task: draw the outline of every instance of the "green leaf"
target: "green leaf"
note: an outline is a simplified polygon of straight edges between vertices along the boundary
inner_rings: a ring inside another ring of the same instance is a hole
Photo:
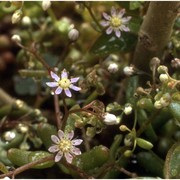
[[[163,178],[163,171],[164,161],[160,158],[154,153],[151,151],[147,152],[141,152],[137,154],[137,160],[139,165],[148,172],[152,174],[153,175],[158,176],[162,178]]]
[[[14,165],[21,166],[32,162],[35,161],[42,159],[46,157],[49,157],[51,154],[45,151],[27,151],[14,148],[13,148],[8,151],[8,157],[9,159]],[[31,168],[39,169],[42,169],[52,167],[54,165],[54,161],[49,161],[42,163],[38,164]]]
[[[131,1],[129,5],[130,10],[134,10],[139,8],[144,2],[142,1]]]
[[[32,78],[26,78],[26,79],[19,77],[21,76],[17,76],[14,78],[15,86],[15,91],[20,95],[35,95],[37,92],[37,88],[36,84]]]
[[[117,52],[129,52],[134,48],[137,41],[137,36],[131,33],[128,33],[122,32],[122,34],[120,38],[118,38],[114,35],[109,35],[105,34],[105,33],[100,36],[96,41],[92,47],[90,51],[91,52],[97,55],[104,55]]]
[[[171,104],[170,102],[169,109],[173,116],[176,121],[176,124],[180,126],[180,103],[178,102],[172,102]]]
[[[172,146],[168,152],[168,153],[166,157],[164,169],[164,174],[166,179],[180,179],[180,142],[179,142],[177,143],[176,143]]]

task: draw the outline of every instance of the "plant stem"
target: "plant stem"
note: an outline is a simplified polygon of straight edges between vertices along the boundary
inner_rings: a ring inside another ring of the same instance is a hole
[[[101,25],[99,23],[91,9],[90,6],[89,6],[85,3],[83,3],[84,5],[87,9],[92,18],[100,30],[102,31],[103,29]]]
[[[0,178],[3,178],[7,176],[11,176],[15,177],[14,176],[23,172],[35,166],[36,165],[49,161],[53,160],[54,156],[53,158],[53,155],[46,157],[36,161],[26,164],[18,168],[13,171],[11,171],[5,174],[0,175]]]
[[[172,30],[174,22],[178,13],[178,9],[180,6],[180,2],[176,1],[172,2],[159,2],[153,1],[151,2],[150,2],[148,10],[141,27],[140,30],[139,35],[139,39],[136,48],[134,56],[133,63],[138,69],[143,70],[146,72],[150,71],[149,70],[149,63],[151,59],[152,58],[156,56],[157,57],[161,58],[162,52],[164,48],[167,44],[169,40]]]
[[[59,102],[58,95],[54,93],[54,104],[56,116],[57,125],[58,129],[61,129],[62,127],[62,118],[61,113],[59,107]]]

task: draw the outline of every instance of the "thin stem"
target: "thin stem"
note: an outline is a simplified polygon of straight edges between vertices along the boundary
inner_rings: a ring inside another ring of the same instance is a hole
[[[58,129],[61,129],[62,127],[62,118],[59,106],[59,102],[58,95],[54,93],[54,104],[56,116],[57,125]]]
[[[130,177],[134,178],[138,177],[136,173],[131,173],[133,172],[128,171],[122,167],[120,167],[117,165],[115,165],[115,167],[116,169]]]
[[[47,11],[49,15],[54,23],[58,20],[57,19],[55,15],[53,10],[50,8],[49,7]]]
[[[34,46],[35,45],[33,42],[33,47],[31,48],[26,47],[19,43],[16,44],[21,47],[23,49],[29,52],[35,56],[33,57],[36,57],[48,71],[51,71],[51,68],[45,61],[37,52]]]
[[[91,6],[89,6],[85,3],[83,3],[84,5],[87,9],[92,18],[102,32],[103,28],[102,27],[96,18],[90,7]]]
[[[84,179],[95,179],[91,176],[90,176],[83,171],[79,168],[73,165],[68,163],[64,163],[64,165],[68,168],[70,168],[79,174],[80,177]]]
[[[133,127],[133,129],[135,129],[137,122],[137,110],[135,108],[135,112],[133,113],[135,113],[135,117]]]
[[[23,172],[35,166],[36,165],[49,161],[52,161],[54,157],[53,156],[53,155],[46,157],[36,161],[32,162],[29,163],[22,166],[18,168],[13,171],[11,171],[5,174],[0,175],[0,178],[3,178],[7,176],[10,177],[8,176],[13,176],[14,178],[14,176]]]
[[[69,51],[70,46],[72,43],[70,40],[65,47],[65,50],[64,48],[63,52],[60,57],[55,66],[57,67],[61,61],[65,61],[64,60],[67,55]]]

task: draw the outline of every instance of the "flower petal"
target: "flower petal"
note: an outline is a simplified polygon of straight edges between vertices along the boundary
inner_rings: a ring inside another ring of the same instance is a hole
[[[103,16],[106,20],[110,20],[111,18],[107,13],[103,12],[102,14]]]
[[[111,9],[111,16],[116,16],[117,13],[115,8],[113,6]]]
[[[104,27],[106,27],[110,25],[110,22],[108,21],[100,21],[100,24]]]
[[[67,162],[71,164],[73,159],[73,156],[69,153],[65,153],[65,157],[67,161]]]
[[[125,17],[121,19],[122,23],[126,23],[133,17],[129,16],[127,17]]]
[[[60,80],[59,76],[52,71],[50,73],[52,78],[56,81],[59,81]]]
[[[67,133],[66,137],[70,140],[74,137],[74,131],[70,131],[72,132]]]
[[[59,87],[55,90],[55,94],[61,94],[61,93],[63,89],[60,87]]]
[[[72,78],[70,79],[71,83],[76,83],[79,79],[79,77],[75,77],[77,78]]]
[[[66,96],[71,97],[72,97],[72,95],[69,89],[68,89],[63,90],[65,91]]]
[[[81,88],[76,86],[72,84],[71,83],[70,88],[76,91],[80,91],[81,89]]]
[[[81,154],[81,152],[79,148],[73,147],[71,150],[72,154],[79,155]]]
[[[118,14],[119,19],[120,18],[125,14],[126,10],[125,9],[121,9]]]
[[[61,78],[68,78],[68,74],[66,70],[64,69],[61,74]]]
[[[55,158],[55,162],[56,162],[60,161],[63,155],[64,154],[60,151],[56,154]]]
[[[113,30],[115,31],[115,35],[119,38],[120,38],[121,34],[120,30],[118,29]]]
[[[58,131],[58,136],[60,140],[64,138],[64,132],[61,130]]]
[[[59,139],[56,135],[51,135],[51,140],[56,144],[58,144],[60,140]]]
[[[131,30],[126,26],[124,25],[121,25],[120,28],[121,30],[127,32]]]
[[[111,26],[106,30],[106,34],[111,34],[113,29]]]
[[[75,139],[71,141],[74,146],[80,145],[83,141],[82,139]]]
[[[58,83],[56,82],[46,82],[47,86],[52,87],[57,87],[58,85]]]
[[[50,146],[48,150],[50,152],[54,153],[58,151],[59,151],[59,149],[58,145],[52,145],[54,146]]]

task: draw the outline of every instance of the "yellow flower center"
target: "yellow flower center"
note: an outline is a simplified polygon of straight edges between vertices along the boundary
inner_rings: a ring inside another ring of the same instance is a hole
[[[66,139],[62,139],[59,143],[58,146],[59,144],[59,149],[64,153],[69,152],[72,148],[72,142],[70,140]]]
[[[62,78],[62,79],[58,81],[59,86],[64,89],[69,88],[70,84],[71,84],[70,80],[66,78]]]
[[[122,23],[120,18],[119,18],[115,16],[113,17],[112,17],[110,21],[111,25],[111,26],[115,27],[119,27],[121,24]]]

